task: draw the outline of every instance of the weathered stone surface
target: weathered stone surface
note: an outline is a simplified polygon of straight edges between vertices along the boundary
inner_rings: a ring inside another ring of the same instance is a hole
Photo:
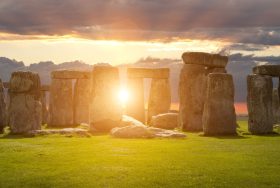
[[[152,117],[151,124],[151,126],[164,129],[174,129],[178,127],[178,113],[166,113],[164,114],[160,114]]]
[[[234,88],[233,79],[231,75],[223,73],[212,73],[208,75],[208,81],[207,88],[206,99],[204,107],[203,120],[203,130],[205,135],[221,135],[236,134],[236,127],[237,127],[235,110],[234,105]]]
[[[121,127],[117,127],[111,130],[111,134],[113,137],[122,138],[153,138],[157,137],[164,138],[185,138],[186,136],[186,135],[177,131],[168,130],[157,128],[150,127],[146,126],[132,125],[131,126]]]
[[[272,90],[273,86],[272,81],[272,77],[268,76],[256,75],[249,75],[247,78],[247,87],[248,93],[247,100],[249,120],[248,119],[249,131],[253,134],[262,134],[271,133],[273,130],[273,123],[272,100]]]
[[[43,124],[47,124],[49,121],[49,111],[47,105],[46,96],[46,92],[41,90],[41,96],[42,112],[42,122]]]
[[[58,71],[53,71],[51,74],[52,79],[90,79],[91,75],[91,72],[87,71],[83,71],[67,70],[56,70]]]
[[[186,131],[202,131],[202,118],[206,94],[207,84],[207,80],[208,70],[206,70],[204,65],[185,64],[182,69],[180,74],[179,91],[180,106],[179,109],[179,124],[182,129]]]
[[[152,116],[164,113],[166,113],[169,111],[171,103],[171,94],[169,80],[167,79],[152,79],[150,93],[148,104],[148,121],[149,123],[152,117]]]
[[[6,104],[4,98],[5,100],[4,92],[4,88],[1,78],[0,81],[0,133],[3,133],[4,126],[6,125]]]
[[[92,91],[90,109],[90,127],[92,130],[103,131],[109,131],[114,127],[118,126],[121,120],[122,116],[122,108],[121,103],[118,98],[119,88],[120,90],[119,75],[118,68],[107,66],[95,66],[92,73]]]
[[[142,122],[145,122],[144,95],[144,86],[143,79],[141,78],[131,78],[133,79],[128,79],[128,91],[130,96],[127,102],[126,107],[126,114]]]
[[[200,52],[185,52],[184,54],[183,52],[182,58],[185,64],[193,64],[202,65],[210,67],[222,67],[222,68],[226,67],[226,66],[228,62],[228,57],[219,55],[220,54],[212,54]]]
[[[17,134],[25,133],[32,130],[36,130],[41,128],[42,120],[41,118],[42,114],[41,96],[40,89],[40,79],[38,73],[26,72],[13,72],[10,80],[9,97],[10,95],[8,114],[9,112],[9,117],[8,122],[12,133]]]
[[[279,89],[275,88],[273,90],[272,102],[272,106],[273,112],[274,122],[275,124],[280,123],[280,108],[279,97],[278,90]]]
[[[142,122],[132,117],[125,115],[123,115],[122,118],[122,120],[119,127],[132,126],[132,125],[141,126],[145,126]]]
[[[253,73],[256,74],[263,75],[267,75],[275,77],[280,77],[280,65],[259,65],[261,66],[257,66],[253,68]]]
[[[57,134],[69,136],[76,136],[88,137],[90,136],[87,130],[78,128],[64,128],[62,129],[51,129],[37,130],[33,130],[28,132],[27,135],[32,136],[36,136],[49,135],[53,135]]]
[[[78,79],[76,82],[74,91],[74,120],[75,124],[88,123],[89,123],[89,106],[90,102],[91,86],[90,79]]]
[[[164,79],[168,79],[169,77],[169,68],[160,68],[156,69],[146,68],[128,68],[127,71],[128,78],[147,78]]]
[[[50,121],[49,125],[52,126],[63,127],[73,125],[73,101],[72,80],[62,79],[52,79],[50,94]]]

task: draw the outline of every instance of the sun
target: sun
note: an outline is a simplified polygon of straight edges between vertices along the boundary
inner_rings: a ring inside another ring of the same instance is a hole
[[[122,88],[119,90],[119,99],[123,106],[125,106],[129,98],[129,94],[127,90],[128,89]]]

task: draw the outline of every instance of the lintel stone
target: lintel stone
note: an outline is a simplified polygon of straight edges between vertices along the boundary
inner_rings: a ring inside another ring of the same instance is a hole
[[[261,66],[257,66],[253,68],[253,73],[255,74],[264,75],[268,75],[274,77],[280,77],[280,65],[259,65]]]
[[[91,75],[91,72],[87,71],[83,71],[67,70],[56,70],[51,73],[51,77],[54,79],[90,79]]]

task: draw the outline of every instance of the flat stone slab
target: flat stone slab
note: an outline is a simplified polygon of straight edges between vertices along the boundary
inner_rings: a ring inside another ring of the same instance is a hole
[[[228,57],[226,56],[222,56],[218,54],[212,54],[201,52],[185,52],[184,54],[183,52],[182,58],[185,64],[193,64],[204,65],[210,67],[218,67],[225,68],[228,62]]]
[[[164,79],[168,79],[169,77],[169,72],[170,72],[169,68],[150,69],[148,68],[128,68],[127,71],[128,78],[153,78]]]
[[[54,79],[90,79],[91,77],[91,72],[87,71],[83,71],[67,70],[56,70],[51,73],[51,77]]]
[[[263,75],[267,75],[275,77],[280,77],[280,65],[259,65],[261,66],[257,66],[253,68],[253,73],[256,74]]]

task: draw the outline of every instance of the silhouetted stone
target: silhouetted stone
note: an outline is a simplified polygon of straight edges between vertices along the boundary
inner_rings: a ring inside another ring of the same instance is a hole
[[[4,98],[5,100],[4,92],[4,88],[1,78],[0,81],[0,133],[3,133],[4,126],[6,125],[6,104]]]
[[[262,134],[271,133],[273,130],[273,122],[272,99],[272,90],[273,86],[272,81],[272,77],[270,76],[254,75],[250,75],[247,77],[247,81],[248,93],[247,100],[249,120],[248,119],[249,131],[253,134]]]
[[[128,84],[129,98],[126,105],[126,111],[127,115],[132,117],[142,122],[145,122],[145,116],[144,97],[144,86],[143,79],[141,78],[131,78],[129,79],[128,80]]]
[[[160,114],[152,117],[151,124],[151,126],[164,129],[174,129],[178,127],[178,113],[166,113],[164,114]]]
[[[205,99],[206,95],[207,81],[207,76],[209,71],[206,69],[204,65],[189,64],[185,64],[182,69],[180,74],[179,91],[180,106],[179,107],[179,124],[182,129],[188,131],[202,131],[202,118]]]
[[[164,113],[166,113],[169,111],[171,103],[171,94],[169,80],[167,79],[152,79],[150,93],[148,105],[148,121],[149,123],[152,117],[152,116]]]
[[[222,68],[226,67],[226,66],[228,62],[228,57],[219,55],[220,54],[212,54],[201,52],[185,52],[184,54],[183,52],[182,58],[185,64],[192,64],[203,65],[209,67],[222,67]]]
[[[91,89],[90,86],[90,79],[77,79],[75,86],[74,93],[74,120],[75,124],[88,123],[89,123],[89,109]]]
[[[37,73],[27,72],[14,72],[11,76],[10,82],[9,95],[10,96],[9,107],[8,114],[9,112],[9,124],[12,133],[17,134],[23,133],[27,133],[28,131],[41,129],[42,119],[41,120],[42,112],[41,98],[40,87],[41,87],[39,75]]]
[[[120,124],[122,116],[122,107],[118,97],[120,87],[119,78],[119,73],[118,68],[113,67],[109,66],[95,66],[92,73],[92,92],[90,108],[90,127],[92,131],[99,131],[106,132],[110,130],[114,127],[116,127]]]
[[[234,105],[234,86],[232,76],[228,74],[220,73],[212,73],[208,75],[207,90],[203,116],[203,130],[205,135],[221,135],[236,134],[236,117]]]
[[[68,79],[52,79],[50,94],[50,121],[49,125],[52,126],[63,127],[73,125],[73,103],[72,92],[73,94],[72,87],[72,80]]]
[[[280,65],[259,65],[261,66],[257,66],[253,68],[253,73],[256,74],[263,75],[267,75],[276,77],[280,77]]]
[[[274,123],[280,123],[280,105],[279,100],[278,89],[276,88],[273,89],[272,103],[273,115],[274,119]]]

